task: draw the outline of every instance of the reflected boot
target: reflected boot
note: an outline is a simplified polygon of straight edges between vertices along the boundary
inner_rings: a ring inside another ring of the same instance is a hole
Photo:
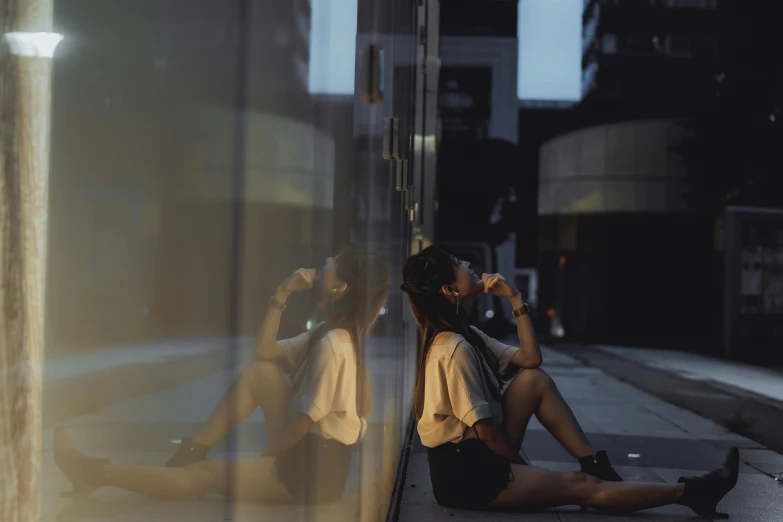
[[[206,459],[207,455],[212,447],[192,442],[192,439],[186,438],[181,441],[180,445],[175,454],[165,465],[167,467],[183,467]]]
[[[53,453],[55,463],[66,476],[72,484],[72,491],[62,493],[62,497],[71,497],[88,495],[101,486],[105,485],[104,466],[110,464],[109,460],[90,457],[74,449],[64,432],[61,428],[56,428],[54,435]]]
[[[702,476],[692,477],[681,477],[677,483],[685,483],[685,490],[679,503],[690,508],[699,515],[706,518],[728,518],[728,514],[717,512],[717,504],[736,484],[738,479],[739,453],[737,448],[731,448],[728,453],[722,466],[715,470]]]
[[[624,481],[613,468],[608,458],[607,452],[602,450],[593,455],[588,456],[578,459],[581,468],[581,472],[585,473],[605,481],[620,482]]]

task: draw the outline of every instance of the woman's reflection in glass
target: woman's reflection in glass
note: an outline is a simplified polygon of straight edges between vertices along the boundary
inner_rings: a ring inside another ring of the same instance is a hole
[[[298,269],[281,284],[272,300],[257,336],[253,352],[256,360],[245,369],[219,403],[200,432],[192,439],[185,439],[166,467],[135,467],[113,466],[108,461],[86,456],[72,447],[62,430],[55,431],[54,460],[74,485],[72,494],[85,494],[103,486],[112,486],[161,497],[176,497],[213,493],[231,495],[238,499],[283,502],[326,503],[339,500],[345,488],[353,445],[365,434],[372,396],[367,371],[363,364],[366,339],[385,302],[389,285],[389,269],[384,258],[354,244],[327,261],[318,276],[314,269]],[[254,412],[259,406],[263,411],[271,442],[262,456],[234,461],[206,460],[208,452]],[[312,288],[320,289],[326,319],[312,331],[287,340],[276,341],[281,316],[289,295]]]

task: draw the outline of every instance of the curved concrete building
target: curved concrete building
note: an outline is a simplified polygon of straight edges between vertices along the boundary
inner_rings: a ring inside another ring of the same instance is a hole
[[[540,237],[540,296],[543,309],[556,316],[562,326],[556,333],[579,341],[677,346],[687,349],[695,348],[694,343],[707,350],[720,329],[704,327],[708,322],[717,320],[720,314],[719,293],[720,274],[711,219],[691,213],[684,196],[688,189],[687,170],[678,151],[688,134],[681,120],[651,119],[618,123],[581,129],[555,138],[544,144],[540,151],[539,193]]]
[[[627,212],[679,212],[688,210],[681,195],[686,189],[686,170],[675,148],[682,143],[685,132],[680,122],[675,120],[646,120],[606,125],[579,130],[550,140],[540,150],[539,214],[543,216],[594,213]]]

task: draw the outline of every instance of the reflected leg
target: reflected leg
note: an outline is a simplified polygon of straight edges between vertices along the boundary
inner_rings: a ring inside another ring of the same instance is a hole
[[[157,467],[146,467],[104,466],[105,485],[118,487],[140,493],[163,498],[178,498],[199,494],[222,494],[241,500],[280,502],[293,502],[294,498],[278,480],[274,470],[275,457],[259,457],[234,461],[207,460],[177,468]]]
[[[270,361],[256,361],[245,368],[214,409],[201,431],[194,439],[194,443],[209,447],[218,444],[254,412],[259,406],[263,411],[270,439],[274,440],[281,430],[286,418],[288,405],[291,397],[290,385],[278,367]]]

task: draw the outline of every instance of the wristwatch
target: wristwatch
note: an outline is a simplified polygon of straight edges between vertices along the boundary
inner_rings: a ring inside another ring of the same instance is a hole
[[[271,307],[273,307],[281,312],[285,310],[286,306],[286,304],[281,302],[277,300],[276,296],[272,296],[269,303]]]
[[[519,308],[515,309],[512,313],[513,313],[514,317],[518,318],[519,317],[530,314],[530,308],[528,304],[527,303],[523,303],[523,305]]]

